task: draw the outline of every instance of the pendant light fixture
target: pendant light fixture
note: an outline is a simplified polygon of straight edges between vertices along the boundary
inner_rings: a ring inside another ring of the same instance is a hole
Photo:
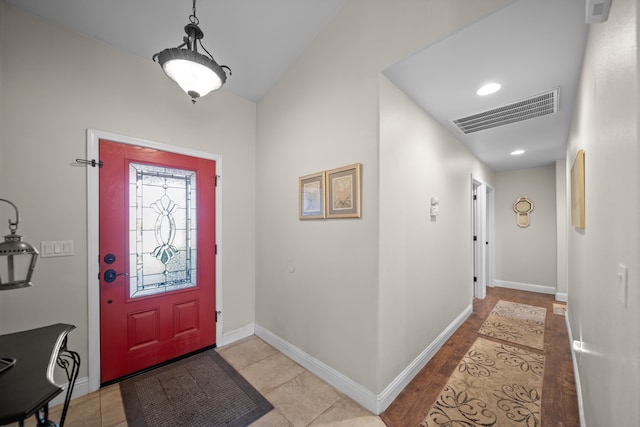
[[[201,39],[205,36],[198,25],[199,21],[196,15],[196,0],[193,0],[192,15],[188,16],[190,23],[183,28],[186,34],[181,45],[175,48],[167,48],[153,56],[153,60],[159,63],[166,75],[180,86],[192,99],[193,104],[199,98],[222,87],[227,77],[225,69],[231,74],[230,68],[224,65],[220,66],[202,44]],[[207,55],[202,54],[198,52],[198,43],[202,49]]]

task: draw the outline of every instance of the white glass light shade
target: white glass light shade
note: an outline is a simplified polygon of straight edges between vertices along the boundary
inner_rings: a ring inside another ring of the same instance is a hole
[[[197,97],[204,96],[210,92],[219,89],[222,85],[220,78],[209,68],[203,65],[182,59],[175,59],[166,62],[163,68],[168,77],[175,81],[187,94],[196,93]]]
[[[172,48],[163,50],[158,56],[158,60],[167,76],[177,83],[182,89],[194,99],[204,96],[210,92],[218,89],[223,85],[226,80],[226,75],[219,65],[211,59],[194,51],[184,49]]]

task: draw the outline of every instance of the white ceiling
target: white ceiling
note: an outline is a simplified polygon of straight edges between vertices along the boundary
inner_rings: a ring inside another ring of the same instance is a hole
[[[519,169],[544,165],[565,157],[565,150],[586,40],[585,0],[519,0],[385,70],[384,74],[426,111],[447,128],[477,156],[496,171]],[[559,87],[559,104],[558,113],[465,135],[452,125],[449,121],[485,111],[551,90]],[[483,97],[476,95],[476,91],[486,82],[498,82],[503,86],[499,92]],[[525,154],[516,157],[509,154],[516,149],[525,149]]]
[[[563,157],[582,60],[586,33],[584,0],[518,0],[480,21],[428,47],[424,50],[384,70],[384,74],[418,103],[422,108],[448,128],[482,160],[496,171],[516,169],[544,165]],[[203,44],[219,64],[229,66],[233,72],[223,89],[256,102],[272,87],[285,70],[334,16],[345,0],[201,0],[197,4],[197,16],[204,34]],[[9,4],[149,60],[163,48],[180,46],[192,7],[192,0],[4,0]],[[464,136],[450,125],[449,121],[547,91],[560,88],[559,113]],[[495,94],[480,99],[474,92],[486,81],[499,81],[503,88]],[[508,154],[516,148],[526,149],[526,154],[517,158]]]
[[[344,0],[201,0],[196,3],[196,15],[204,35],[203,44],[219,64],[230,66],[232,73],[223,89],[250,100],[257,101],[274,84],[284,71],[331,19],[342,5]],[[79,33],[95,38],[151,61],[153,55],[166,48],[180,46],[185,35],[184,29],[192,12],[193,0],[5,0],[5,2]]]

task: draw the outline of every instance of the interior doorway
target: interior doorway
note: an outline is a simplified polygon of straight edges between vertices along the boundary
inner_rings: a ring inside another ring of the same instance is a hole
[[[493,227],[494,221],[494,189],[490,186],[477,178],[472,176],[471,189],[471,204],[472,210],[471,217],[472,261],[472,295],[476,298],[484,299],[486,295],[486,286],[492,286],[494,271]]]

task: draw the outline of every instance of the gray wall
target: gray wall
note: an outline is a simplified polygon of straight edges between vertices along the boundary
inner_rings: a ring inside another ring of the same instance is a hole
[[[94,39],[80,36],[0,2],[0,154],[0,193],[21,207],[20,231],[29,242],[70,239],[76,244],[74,257],[39,259],[32,288],[0,294],[0,332],[4,333],[64,321],[78,326],[70,340],[87,362],[87,209],[85,168],[72,165],[74,159],[85,156],[87,128],[219,154],[223,158],[222,285],[225,333],[258,323],[370,390],[378,393],[437,332],[421,333],[419,318],[409,319],[410,331],[418,331],[417,341],[402,345],[380,365],[381,327],[381,288],[395,285],[379,281],[379,122],[380,70],[504,5],[507,0],[497,0],[471,5],[464,1],[439,3],[405,0],[399,2],[351,0],[258,105],[222,91],[198,101],[197,110],[152,61],[129,55]],[[297,218],[297,177],[356,162],[363,163],[363,219],[301,222]],[[465,305],[462,297],[447,307],[443,326]],[[388,307],[399,313],[404,306]],[[86,362],[79,375],[86,376]]]
[[[0,332],[6,333],[58,322],[67,322],[77,326],[70,339],[70,346],[79,351],[83,361],[80,377],[87,375],[87,221],[86,168],[73,165],[75,159],[84,157],[86,150],[86,129],[91,128],[221,155],[223,164],[222,237],[222,281],[226,332],[254,322],[255,242],[255,104],[223,91],[200,100],[195,109],[188,98],[151,60],[132,56],[93,39],[80,36],[0,2],[0,95],[0,198],[9,199],[19,207],[21,215],[19,231],[27,241],[39,247],[41,241],[73,239],[75,256],[39,259],[33,279],[35,287],[0,293]],[[7,234],[6,219],[14,213],[4,203],[0,208],[0,233]]]
[[[380,121],[390,120],[388,106],[381,114],[379,77],[382,69],[479,18],[505,3],[501,1],[471,2],[464,1],[430,2],[407,0],[390,2],[386,0],[346,0],[345,5],[258,105],[257,188],[256,323],[376,394],[416,356],[417,347],[426,346],[437,327],[451,322],[470,300],[468,291],[443,307],[444,317],[430,332],[421,331],[422,318],[412,315],[406,319],[407,337],[400,341],[386,333],[390,329],[383,311],[388,307],[401,317],[403,303],[382,301],[395,286],[412,287],[411,279],[381,280],[380,270],[395,260],[380,256],[381,234],[397,224],[381,223],[382,200],[380,196],[382,172]],[[363,206],[361,219],[299,221],[297,214],[297,177],[357,162],[363,165],[362,188]],[[392,162],[383,174],[389,176],[403,167]],[[441,295],[448,293],[447,283],[433,285]],[[462,271],[469,270],[470,252],[468,258],[460,261]],[[442,191],[443,196],[460,188],[457,178],[454,187]],[[458,165],[445,160],[448,175]],[[393,341],[384,357],[380,353],[389,340]],[[439,138],[449,141],[451,137],[436,130]],[[393,333],[403,324],[392,322]],[[471,173],[466,166],[459,173]]]
[[[584,353],[576,355],[587,426],[602,426],[607,425],[640,426],[640,334],[638,330],[640,323],[639,237],[640,179],[638,164],[639,159],[638,106],[638,2],[634,0],[613,1],[607,23],[590,25],[578,97],[567,152],[567,164],[569,170],[579,149],[585,150],[586,225],[584,229],[569,228],[569,264],[568,311],[573,339],[583,341]],[[628,266],[628,297],[626,305],[620,299],[619,263]]]
[[[556,190],[555,163],[544,167],[497,173],[495,177],[495,280],[551,287],[555,288],[557,279],[556,258],[557,247],[556,234]],[[534,203],[534,210],[530,214],[530,226],[522,229],[516,225],[516,218],[513,206],[519,196],[527,196]]]
[[[488,184],[492,183],[493,173],[468,151],[451,133],[426,114],[407,96],[385,78],[381,76],[380,117],[380,324],[379,341],[381,385],[386,385],[430,344],[471,304],[473,295],[471,209],[472,191],[471,176]],[[440,214],[432,220],[429,212],[430,200],[434,196],[439,198]]]
[[[556,298],[563,301],[567,301],[568,283],[568,225],[570,221],[569,213],[566,202],[567,198],[567,173],[566,162],[563,158],[556,161],[555,165],[556,169],[556,218],[557,240],[557,279]]]

